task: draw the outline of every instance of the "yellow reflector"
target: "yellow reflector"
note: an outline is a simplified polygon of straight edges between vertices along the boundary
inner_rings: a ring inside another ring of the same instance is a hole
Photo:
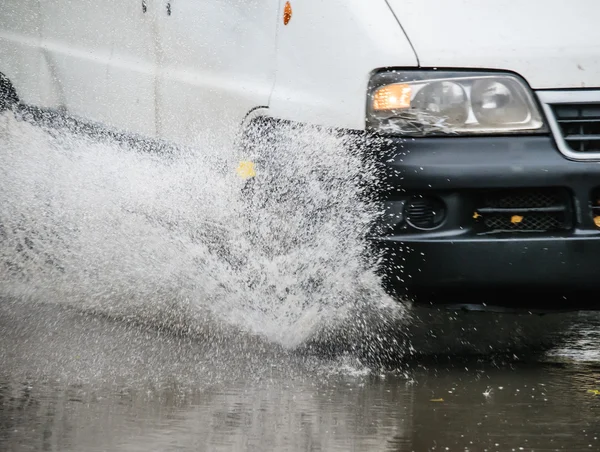
[[[255,177],[256,173],[255,170],[254,163],[250,161],[241,161],[239,164],[238,168],[236,169],[236,173],[243,179],[248,179],[254,177]]]
[[[516,224],[518,224],[522,222],[524,218],[523,216],[517,215],[513,215],[511,218],[511,223]]]
[[[595,216],[594,218],[594,222],[597,227],[600,228],[600,216]]]
[[[376,111],[387,110],[406,109],[410,108],[410,105],[412,89],[410,85],[404,84],[393,84],[391,85],[384,86],[376,90],[373,97],[373,109]]]

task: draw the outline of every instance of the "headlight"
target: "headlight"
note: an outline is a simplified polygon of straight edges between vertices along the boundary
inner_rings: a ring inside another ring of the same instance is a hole
[[[379,73],[372,78],[369,89],[367,123],[368,129],[395,134],[412,136],[494,134],[523,133],[541,133],[547,131],[530,89],[523,80],[511,74],[495,73],[478,73],[435,71],[399,71]]]

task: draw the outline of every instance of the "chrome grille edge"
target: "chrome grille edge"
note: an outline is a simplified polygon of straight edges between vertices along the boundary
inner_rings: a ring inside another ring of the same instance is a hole
[[[536,91],[550,128],[560,152],[571,160],[580,160],[587,161],[600,160],[600,90],[577,89],[579,90],[547,91]]]

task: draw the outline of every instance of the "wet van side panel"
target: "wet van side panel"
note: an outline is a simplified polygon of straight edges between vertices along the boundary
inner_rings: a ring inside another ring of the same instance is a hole
[[[213,139],[232,135],[239,127],[247,113],[254,108],[267,105],[274,81],[277,18],[279,14],[279,0],[175,0],[170,3],[170,14],[160,12],[158,22],[159,60],[160,70],[157,87],[159,135],[167,140],[193,144],[200,134],[208,131]]]
[[[90,0],[41,2],[30,0],[4,0],[0,22],[0,70],[11,80],[24,103],[46,108],[63,109],[71,115],[127,131],[151,136],[155,135],[154,104],[154,76],[155,70],[153,17],[144,14],[140,2],[116,0]]]
[[[156,98],[155,94],[156,66],[156,45],[155,32],[156,10],[152,8],[152,3],[148,0],[145,14],[140,1],[132,1],[114,0],[114,8],[112,13],[105,9],[105,13],[110,17],[111,35],[111,51],[106,78],[105,103],[110,106],[106,117],[110,124],[127,124],[125,130],[152,137],[156,136]],[[111,8],[110,2],[100,2],[107,8]]]
[[[35,106],[64,110],[70,115],[128,132],[164,139],[183,144],[193,144],[204,130],[213,137],[233,136],[246,115],[254,108],[267,105],[274,84],[277,19],[280,14],[280,0],[138,0],[82,0],[74,1],[0,0],[0,69],[13,83],[22,101]]]
[[[378,68],[390,66],[399,67],[415,67],[418,63],[411,46],[385,0],[290,0],[293,13],[288,26],[279,21],[276,83],[270,103],[270,112],[274,117],[343,128],[364,129],[367,87],[371,72]]]
[[[80,0],[76,2],[63,1],[41,2],[43,23],[43,53],[50,76],[49,84],[53,87],[52,95],[58,104],[65,107],[70,114],[131,132],[152,136],[155,132],[153,88],[154,60],[154,40],[152,19],[142,11],[141,4],[137,2],[117,0]]]
[[[42,56],[40,47],[42,22],[39,0],[21,0],[17,1],[1,0],[0,5],[1,9],[0,18],[0,72],[4,73],[13,83],[22,100],[26,102],[38,105],[46,102],[44,91],[40,85],[39,78],[43,77],[47,78],[47,74],[43,75],[45,71],[42,61]]]

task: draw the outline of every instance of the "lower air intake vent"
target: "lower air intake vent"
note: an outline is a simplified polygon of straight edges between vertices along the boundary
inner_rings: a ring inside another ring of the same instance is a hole
[[[541,188],[535,189],[498,190],[488,192],[481,197],[473,217],[475,221],[478,232],[545,232],[567,230],[573,227],[573,214],[571,197],[568,190],[559,188]]]

